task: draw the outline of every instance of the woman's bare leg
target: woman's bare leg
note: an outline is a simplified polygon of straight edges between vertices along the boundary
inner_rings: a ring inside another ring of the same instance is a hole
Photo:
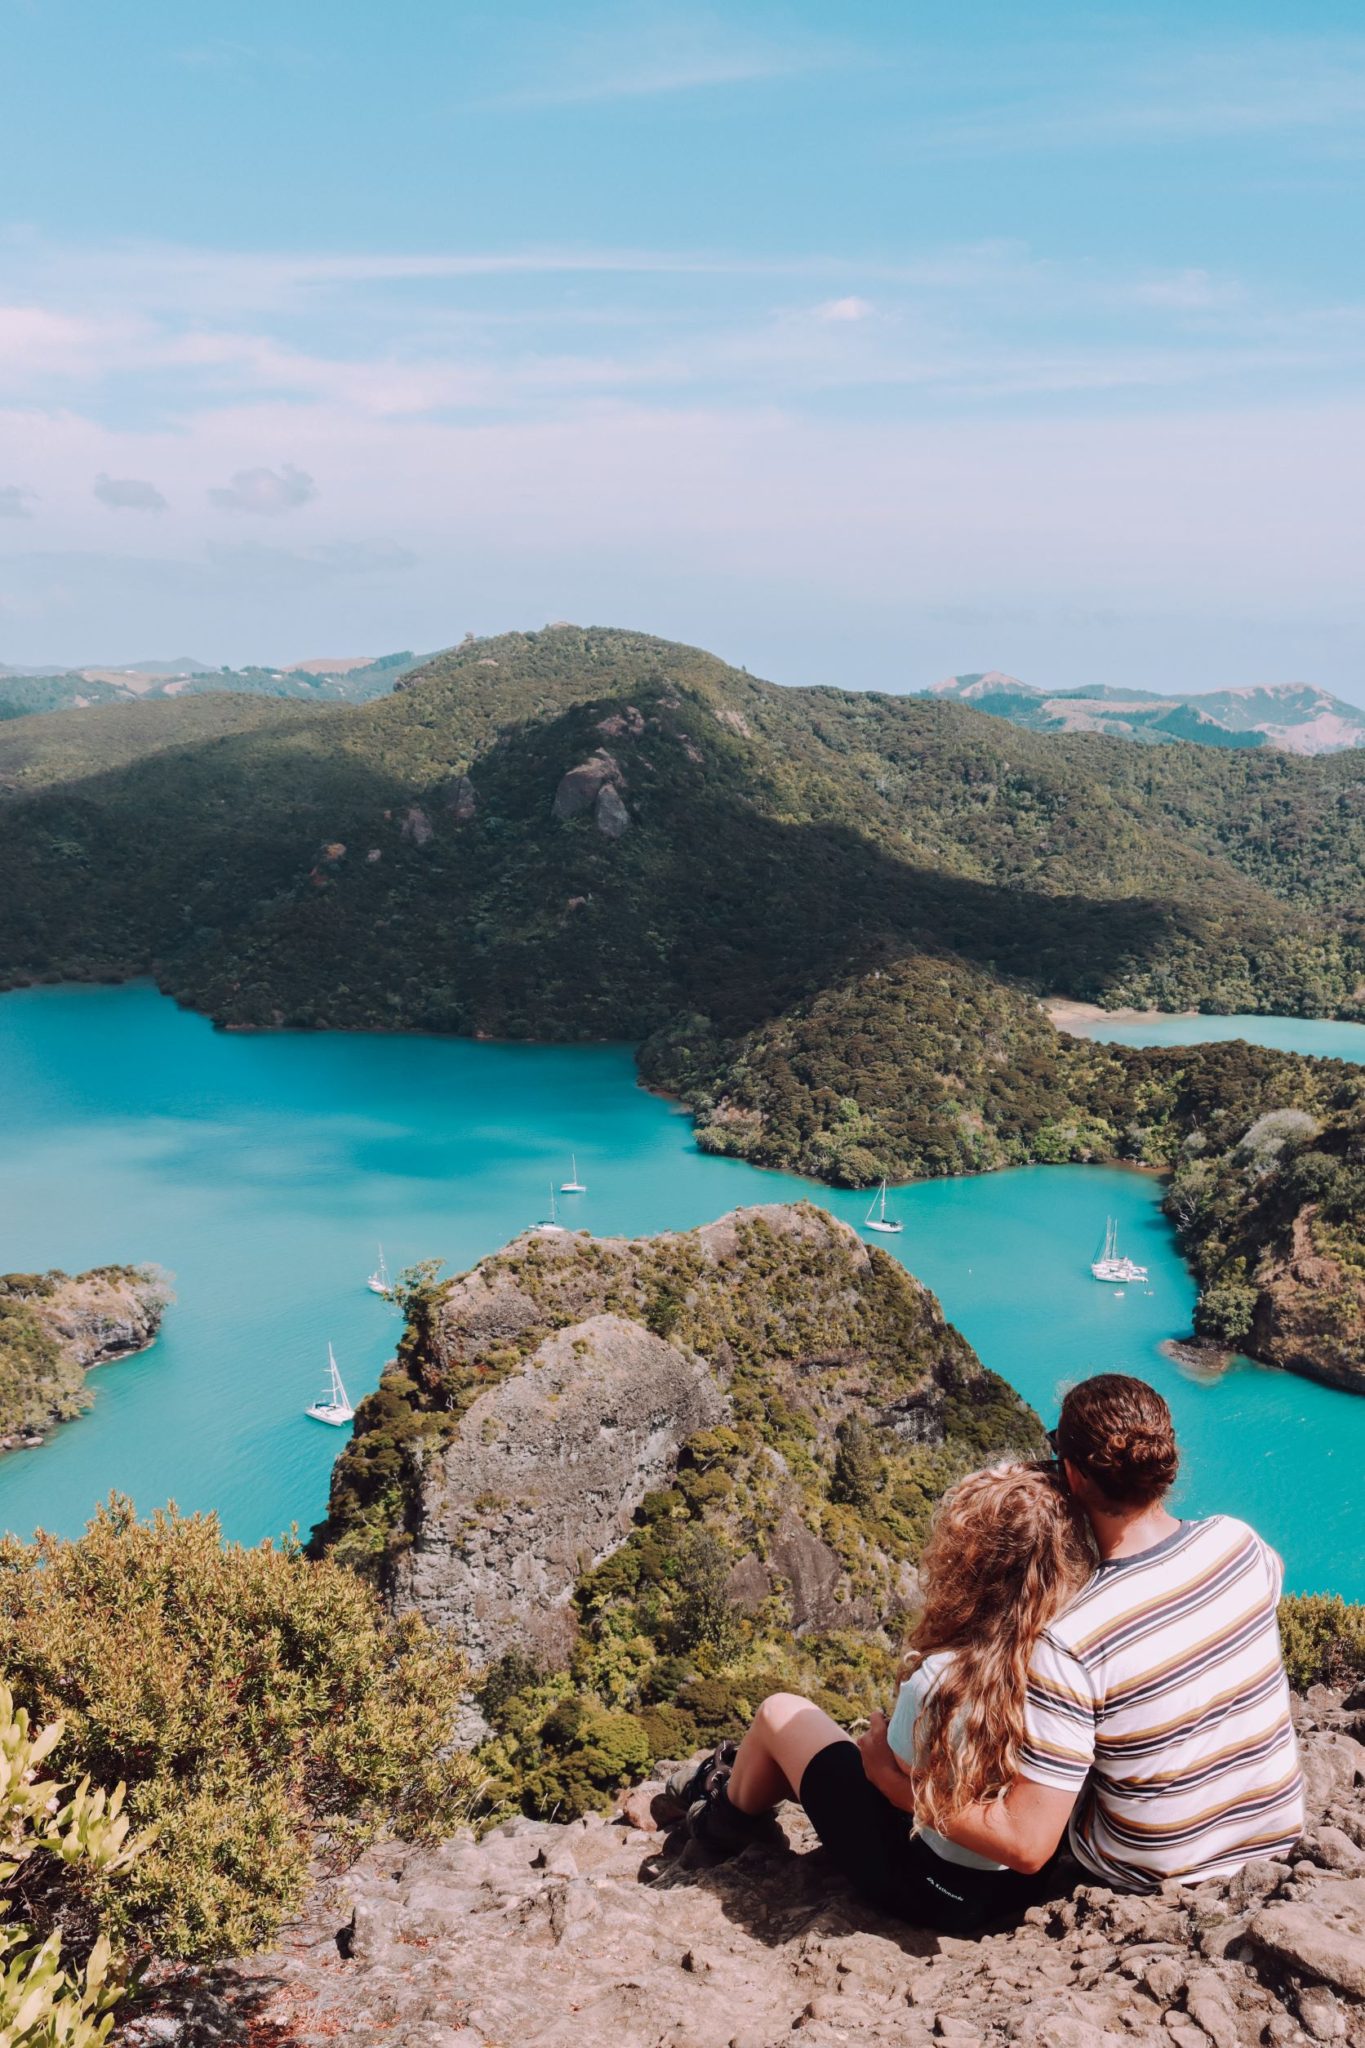
[[[741,1743],[725,1789],[730,1804],[740,1812],[755,1815],[768,1811],[786,1797],[798,1798],[802,1777],[812,1757],[835,1741],[852,1741],[831,1717],[800,1695],[781,1693],[767,1697]]]

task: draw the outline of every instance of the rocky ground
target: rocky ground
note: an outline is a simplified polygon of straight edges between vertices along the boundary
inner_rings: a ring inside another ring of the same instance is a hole
[[[1326,2043],[1365,2048],[1365,1687],[1346,1697],[1320,1688],[1297,1706],[1309,1785],[1309,1828],[1294,1861],[1256,1863],[1232,1880],[1138,1898],[1087,1884],[1033,1906],[1022,1925],[966,1941],[931,1935],[886,1920],[860,1905],[834,1877],[797,1808],[785,1808],[772,1840],[727,1863],[708,1864],[655,1828],[655,1784],[630,1794],[617,1821],[598,1816],[563,1825],[515,1819],[479,1841],[466,1834],[434,1848],[378,1846],[344,1875],[323,1880],[277,1950],[210,1973],[157,1974],[117,2037],[122,2048],[202,2048],[221,2041],[261,2048],[389,2048],[772,2048],[789,2040],[806,2048],[919,2048],[943,2041],[964,2048],[1228,2048]]]

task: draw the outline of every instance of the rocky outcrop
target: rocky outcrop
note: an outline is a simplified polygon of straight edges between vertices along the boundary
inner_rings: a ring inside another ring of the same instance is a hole
[[[620,838],[628,829],[630,822],[629,813],[615,786],[609,783],[599,791],[594,810],[596,829],[606,837],[614,840]]]
[[[726,1398],[704,1361],[621,1315],[601,1313],[552,1333],[529,1355],[522,1370],[475,1400],[422,1484],[414,1543],[397,1564],[392,1597],[397,1608],[416,1610],[457,1638],[475,1660],[485,1661],[514,1646],[560,1662],[566,1645],[567,1602],[577,1579],[621,1542],[644,1495],[673,1472],[683,1442],[726,1416]]]
[[[611,839],[619,838],[631,822],[621,792],[623,777],[619,764],[610,753],[601,749],[564,775],[558,786],[552,807],[552,816],[563,823],[592,808],[597,829]],[[629,732],[630,726],[623,724],[620,730]]]
[[[1258,1359],[1350,1391],[1365,1393],[1365,1273],[1324,1250],[1315,1239],[1315,1211],[1310,1206],[1294,1217],[1287,1254],[1264,1259],[1256,1274],[1257,1299],[1249,1347]]]
[[[605,738],[640,738],[645,730],[645,718],[635,705],[626,705],[621,711],[610,714],[598,722],[595,729]]]
[[[171,1296],[167,1277],[152,1268],[118,1266],[93,1269],[74,1277],[61,1272],[0,1275],[0,1450],[36,1445],[50,1426],[80,1414],[94,1398],[84,1378],[89,1368],[142,1351],[154,1340]]]
[[[596,2048],[774,2048],[788,2040],[802,2048],[939,2048],[1311,2048],[1318,2043],[1365,2045],[1365,1693],[1351,1706],[1323,1692],[1298,1705],[1310,1790],[1310,1828],[1292,1861],[1255,1863],[1234,1878],[1137,1898],[1071,1877],[1056,1881],[1018,1925],[970,1939],[943,1938],[885,1918],[861,1904],[831,1870],[798,1807],[784,1807],[772,1837],[715,1866],[663,1835],[655,1821],[657,1783],[626,1797],[614,1820],[597,1814],[568,1826],[514,1819],[479,1842],[465,1834],[436,1847],[379,1846],[341,1877],[323,1881],[280,1948],[216,1975],[162,1975],[120,2038],[139,2047],[202,2048],[211,2041],[359,2048]]]
[[[401,837],[419,848],[429,845],[434,835],[434,829],[425,810],[420,805],[412,805],[404,812],[400,822]]]
[[[564,822],[594,805],[600,791],[606,784],[619,780],[621,771],[614,757],[602,748],[566,773],[558,785],[552,807],[553,817]]]
[[[698,1230],[631,1240],[533,1232],[418,1301],[396,1365],[364,1404],[334,1473],[330,1514],[316,1545],[378,1572],[392,1601],[455,1635],[479,1671],[511,1648],[532,1652],[540,1669],[564,1669],[577,1627],[586,1649],[608,1613],[623,1627],[621,1601],[640,1600],[629,1712],[697,1698],[690,1681],[720,1679],[734,1645],[715,1604],[755,1615],[746,1684],[764,1644],[776,1660],[809,1636],[817,1658],[827,1631],[867,1630],[887,1647],[914,1582],[910,1568],[929,1500],[956,1471],[1042,1445],[1041,1426],[1020,1398],[984,1368],[918,1281],[823,1210],[797,1203],[736,1211]],[[838,1475],[843,1429],[859,1421],[859,1476]],[[729,1692],[702,1684],[703,1712],[732,1712]],[[723,1653],[702,1670],[691,1659],[704,1640]],[[647,1696],[648,1663],[664,1663]]]
[[[457,826],[468,824],[476,817],[478,808],[477,794],[468,774],[454,777],[441,792],[441,804],[443,809]]]

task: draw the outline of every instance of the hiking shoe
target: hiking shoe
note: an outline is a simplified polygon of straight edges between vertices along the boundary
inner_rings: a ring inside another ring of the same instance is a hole
[[[729,1774],[727,1769],[713,1774],[705,1795],[690,1804],[686,1815],[685,1826],[688,1837],[713,1856],[724,1857],[736,1855],[753,1843],[770,1817],[766,1815],[751,1816],[734,1807],[728,1796],[727,1786]]]
[[[732,1739],[721,1743],[698,1762],[681,1765],[665,1780],[665,1797],[679,1820],[688,1814],[693,1806],[706,1798],[713,1779],[722,1771],[727,1779],[739,1747]]]

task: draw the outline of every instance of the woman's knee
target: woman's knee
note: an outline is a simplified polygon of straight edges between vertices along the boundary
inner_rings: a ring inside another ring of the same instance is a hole
[[[786,1692],[769,1694],[762,1702],[755,1713],[755,1725],[763,1727],[769,1734],[777,1734],[787,1727],[798,1713],[811,1708],[812,1703],[803,1696]]]

